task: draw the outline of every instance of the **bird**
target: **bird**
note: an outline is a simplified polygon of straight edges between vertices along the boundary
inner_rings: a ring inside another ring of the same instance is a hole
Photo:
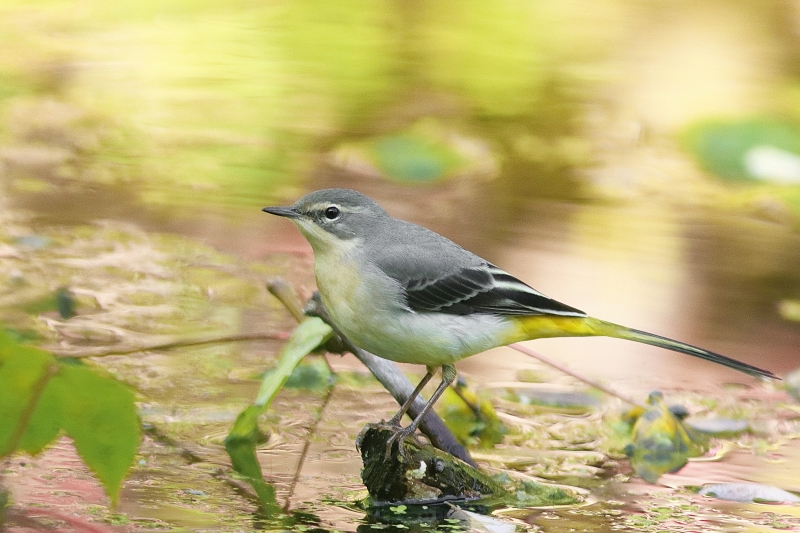
[[[313,252],[316,283],[323,304],[335,328],[356,346],[391,361],[425,365],[427,372],[410,396],[387,424],[395,429],[387,444],[387,455],[394,441],[413,435],[422,419],[458,374],[453,363],[489,349],[523,341],[549,337],[606,336],[652,345],[714,362],[750,375],[779,379],[772,372],[690,344],[594,318],[580,310],[550,298],[507,272],[432,230],[391,216],[376,202],[364,194],[350,189],[332,188],[308,193],[290,206],[265,207],[262,211],[290,219],[310,244]],[[443,379],[415,419],[405,428],[401,427],[402,417],[440,367]]]

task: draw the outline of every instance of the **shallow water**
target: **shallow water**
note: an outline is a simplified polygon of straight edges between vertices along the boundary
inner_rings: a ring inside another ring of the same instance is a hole
[[[264,278],[283,275],[304,291],[313,287],[311,251],[291,223],[261,213],[262,206],[291,202],[309,190],[331,186],[356,188],[376,198],[391,214],[431,227],[507,270],[546,294],[598,317],[699,345],[782,374],[800,366],[800,326],[786,310],[800,298],[800,196],[797,186],[727,180],[705,169],[686,136],[695,124],[720,117],[797,117],[797,6],[789,2],[451,2],[230,3],[226,2],[51,2],[8,2],[0,11],[0,163],[0,225],[2,273],[9,288],[2,295],[4,323],[38,331],[48,340],[94,345],[118,341],[119,330],[141,341],[155,335],[290,331],[294,323],[263,289]],[[596,503],[573,509],[513,512],[515,520],[546,530],[694,530],[768,529],[797,514],[794,508],[712,502],[673,487],[742,478],[800,491],[794,408],[780,391],[720,367],[654,348],[608,339],[548,339],[530,343],[538,351],[638,398],[656,387],[678,397],[687,390],[693,411],[752,416],[764,426],[764,433],[742,440],[721,462],[691,463],[680,474],[663,476],[669,490],[627,480],[620,466],[608,482],[594,469],[567,468],[558,475],[591,489]],[[236,415],[258,391],[258,377],[282,344],[272,341],[104,359],[102,364],[140,390],[143,420],[178,443],[172,447],[149,436],[118,508],[140,527],[215,530],[279,526],[253,518],[251,502],[208,474],[228,461],[220,444]],[[264,423],[270,439],[260,452],[265,475],[275,486],[278,503],[309,512],[291,525],[355,531],[366,514],[352,503],[363,497],[353,439],[364,423],[391,415],[393,403],[375,385],[337,386],[312,433],[324,393],[285,390]],[[571,382],[515,351],[500,349],[462,361],[458,370],[477,386],[518,380],[525,371],[559,382]],[[43,322],[18,307],[68,285],[79,298],[79,316],[65,323],[47,314]],[[348,357],[333,362],[342,372],[360,368]],[[289,494],[306,442],[309,446],[293,494]],[[185,458],[179,450],[196,447],[201,460]]]

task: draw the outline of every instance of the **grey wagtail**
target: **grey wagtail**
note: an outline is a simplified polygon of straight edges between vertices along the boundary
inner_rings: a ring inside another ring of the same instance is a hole
[[[488,349],[537,338],[577,336],[607,336],[653,345],[721,364],[753,376],[778,377],[770,372],[698,347],[590,317],[584,312],[551,299],[494,265],[429,229],[389,216],[383,208],[367,196],[349,189],[325,189],[308,194],[289,207],[265,207],[262,211],[291,219],[311,245],[315,260],[315,277],[322,301],[335,326],[357,346],[383,358],[398,362],[427,365],[427,373],[410,397],[388,423],[396,428],[415,398],[432,377],[438,367],[442,367],[442,381],[418,416],[409,426],[394,433],[386,445],[413,434],[422,418],[456,376],[455,362]]]

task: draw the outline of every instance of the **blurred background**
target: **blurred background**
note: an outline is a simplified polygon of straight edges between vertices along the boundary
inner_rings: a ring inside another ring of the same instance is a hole
[[[584,0],[343,0],[339,1],[141,0],[4,0],[0,9],[0,214],[6,241],[106,220],[129,222],[149,232],[172,233],[195,239],[246,260],[263,260],[276,254],[297,254],[308,259],[298,278],[313,286],[309,247],[289,222],[261,214],[262,206],[291,203],[307,191],[331,186],[356,188],[374,197],[394,215],[431,227],[511,272],[544,293],[601,318],[697,344],[781,373],[800,365],[800,2],[793,0],[682,1]],[[741,378],[727,370],[654,348],[605,339],[549,339],[531,343],[539,350],[596,377],[647,389],[665,384],[693,386]],[[507,349],[462,362],[460,370],[503,380],[528,363]]]

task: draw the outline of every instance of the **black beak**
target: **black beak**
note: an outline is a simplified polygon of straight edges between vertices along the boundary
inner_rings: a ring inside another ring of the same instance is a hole
[[[275,215],[290,218],[296,218],[300,216],[300,213],[299,213],[291,207],[263,207],[262,211]]]

